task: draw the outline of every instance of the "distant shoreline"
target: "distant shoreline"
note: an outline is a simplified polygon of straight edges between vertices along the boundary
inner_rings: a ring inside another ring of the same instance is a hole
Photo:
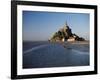
[[[89,44],[90,41],[77,41],[73,42],[69,42],[69,43],[74,44]]]

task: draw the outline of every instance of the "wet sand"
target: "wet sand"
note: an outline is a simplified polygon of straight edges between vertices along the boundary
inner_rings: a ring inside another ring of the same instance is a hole
[[[40,45],[34,46],[31,46],[30,49],[28,48],[29,49],[27,50],[31,50],[26,53],[24,53],[24,51],[26,51],[25,49],[23,52],[23,68],[40,68],[55,67],[62,67],[77,66],[85,66],[89,65],[89,43],[88,41],[86,42],[63,42],[65,43],[59,42],[53,43],[49,42],[48,44],[48,42]],[[30,44],[32,45],[32,43]],[[27,46],[26,44],[25,46]]]
[[[89,52],[89,41],[77,41],[75,42],[66,42],[60,43],[64,48],[69,49],[73,49],[85,52]]]

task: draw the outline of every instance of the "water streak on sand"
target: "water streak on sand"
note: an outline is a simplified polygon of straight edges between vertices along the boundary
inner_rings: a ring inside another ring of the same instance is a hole
[[[84,55],[89,55],[89,52],[83,52],[78,50],[72,49],[72,51],[77,53],[80,54],[84,54],[82,55],[86,54]]]
[[[36,50],[47,46],[49,45],[39,45],[41,46],[32,47],[32,48],[27,50],[23,52],[25,54],[34,50]]]

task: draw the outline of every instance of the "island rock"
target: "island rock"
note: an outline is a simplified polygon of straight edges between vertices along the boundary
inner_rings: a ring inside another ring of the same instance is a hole
[[[71,29],[67,24],[66,22],[65,25],[64,24],[63,28],[60,29],[56,32],[54,34],[50,39],[49,41],[56,42],[57,42],[61,41],[59,42],[63,41],[61,42],[69,41],[67,42],[78,41],[85,41],[85,39],[81,37],[80,37],[74,33],[73,34]]]

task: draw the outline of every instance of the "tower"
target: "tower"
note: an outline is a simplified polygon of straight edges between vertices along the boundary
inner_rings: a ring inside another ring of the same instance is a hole
[[[64,28],[65,37],[68,38],[72,35],[72,32],[67,23],[67,20],[66,23],[64,25],[63,30]]]
[[[67,30],[65,29],[70,29],[67,23],[67,20],[64,25],[64,29]]]

